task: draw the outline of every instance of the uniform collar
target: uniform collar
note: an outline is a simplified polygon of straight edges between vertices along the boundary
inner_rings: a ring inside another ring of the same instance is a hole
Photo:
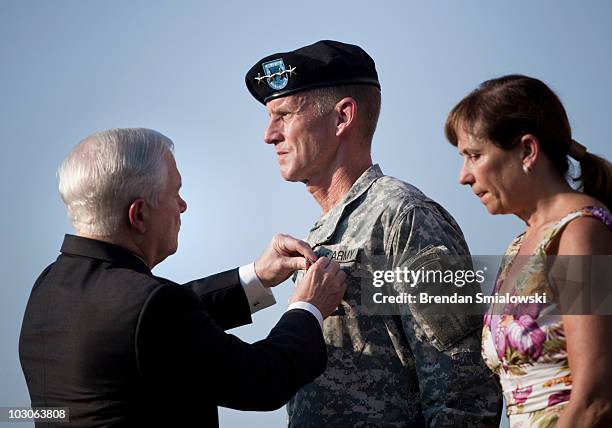
[[[122,247],[102,241],[69,234],[66,234],[60,251],[65,254],[81,256],[102,260],[123,266],[141,272],[151,274],[150,270],[143,261],[126,249]]]
[[[310,243],[314,245],[323,243],[330,239],[335,231],[344,211],[344,209],[356,200],[368,190],[374,182],[383,176],[381,169],[378,164],[370,166],[355,182],[339,203],[338,203],[318,220],[310,231],[311,234],[316,231],[316,236],[320,237],[314,241]]]

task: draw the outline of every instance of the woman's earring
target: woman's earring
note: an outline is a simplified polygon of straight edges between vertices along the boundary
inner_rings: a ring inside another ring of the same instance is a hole
[[[522,167],[523,171],[525,174],[529,174],[531,173],[531,169],[527,164],[523,164]]]

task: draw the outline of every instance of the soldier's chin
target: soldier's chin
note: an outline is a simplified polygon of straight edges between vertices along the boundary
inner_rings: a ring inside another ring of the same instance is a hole
[[[178,235],[174,242],[168,249],[167,253],[165,257],[167,257],[176,253],[178,249]]]

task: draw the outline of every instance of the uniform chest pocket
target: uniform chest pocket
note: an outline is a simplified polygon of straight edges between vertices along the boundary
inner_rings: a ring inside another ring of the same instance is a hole
[[[346,283],[347,289],[342,302],[337,311],[332,314],[333,316],[356,315],[360,313],[359,307],[361,306],[361,289],[363,280],[370,275],[367,269],[367,262],[365,259],[365,251],[361,248],[356,246],[338,245],[320,245],[312,248],[319,257],[323,256],[328,257],[338,262],[341,268],[347,275]]]

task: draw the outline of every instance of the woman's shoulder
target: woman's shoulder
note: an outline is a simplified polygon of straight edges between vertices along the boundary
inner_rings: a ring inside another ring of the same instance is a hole
[[[591,220],[584,220],[589,218],[600,222],[603,226],[612,230],[612,215],[607,207],[600,201],[586,194],[577,192],[565,194],[558,207],[555,211],[559,213],[559,219],[551,228],[551,230],[565,228],[572,224],[572,227],[576,227],[575,224],[591,223]]]
[[[561,255],[608,254],[612,254],[612,215],[608,209],[595,199],[589,197],[588,204],[572,210],[563,217],[552,229],[548,241],[549,253]]]
[[[559,238],[557,254],[562,255],[612,254],[612,218],[608,218],[608,224],[604,223],[598,216],[590,215],[581,215],[567,223]]]

